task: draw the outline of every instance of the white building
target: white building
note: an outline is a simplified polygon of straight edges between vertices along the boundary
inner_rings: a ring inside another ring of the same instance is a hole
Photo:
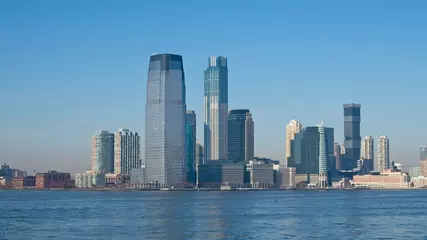
[[[377,171],[382,172],[385,170],[390,168],[390,164],[389,147],[389,140],[387,136],[380,136],[378,141],[377,154]]]
[[[254,124],[253,120],[252,115],[249,111],[247,114],[246,112],[245,127],[245,160],[248,161],[253,159],[254,157]]]
[[[92,144],[91,167],[91,171],[98,173],[110,173],[114,171],[114,135],[106,131],[97,131],[92,137]]]
[[[374,139],[371,137],[373,136],[365,136],[361,143],[361,153],[360,155],[361,159],[369,159],[373,160],[374,158]]]
[[[295,135],[301,131],[302,129],[302,124],[301,124],[296,120],[291,120],[286,126],[286,151],[285,164],[287,164],[287,160],[291,155],[291,141],[295,139]]]
[[[91,171],[88,171],[84,173],[76,173],[75,176],[75,186],[78,188],[91,188],[98,187],[96,188],[104,187],[105,185],[105,174],[101,173],[95,173]]]

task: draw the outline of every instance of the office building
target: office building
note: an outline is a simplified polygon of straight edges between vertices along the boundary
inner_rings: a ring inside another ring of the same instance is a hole
[[[186,110],[185,87],[185,81],[182,57],[180,55],[168,54],[159,54],[150,57],[147,85],[146,90],[145,135],[145,161],[147,181],[151,182],[163,187],[176,186],[182,186],[185,181],[185,116]]]
[[[49,171],[46,173],[37,173],[36,176],[36,187],[37,189],[50,188],[66,188],[70,186],[70,173],[63,173],[55,171]]]
[[[97,173],[110,173],[114,171],[114,134],[107,131],[98,131],[92,136],[92,140],[91,171]]]
[[[285,149],[286,147],[285,166],[286,166],[288,158],[290,158],[292,153],[291,150],[291,141],[295,139],[295,135],[301,131],[302,129],[303,128],[301,123],[300,123],[296,120],[291,120],[286,126],[286,144]]]
[[[396,172],[389,169],[383,171],[379,174],[355,175],[353,178],[353,183],[355,187],[360,188],[374,188],[372,189],[380,188],[391,189],[410,188],[410,178],[408,174],[400,171]]]
[[[318,126],[319,136],[319,180],[318,187],[321,188],[326,188],[328,185],[328,181],[327,177],[328,171],[327,154],[326,149],[326,143],[325,130],[323,122],[323,118],[322,121],[320,125]]]
[[[278,186],[281,188],[291,188],[296,186],[296,168],[288,167],[280,167],[279,171],[280,173],[279,177],[280,176],[281,178],[277,181],[276,181]]]
[[[344,104],[344,136],[345,138],[344,143],[345,153],[345,158],[343,162],[343,169],[347,170],[351,170],[357,167],[357,162],[360,158],[361,140],[360,132],[361,110],[361,105],[352,103],[350,104]]]
[[[96,173],[89,171],[84,172],[86,173],[76,173],[75,176],[75,187],[80,188],[101,188],[105,187],[105,173]]]
[[[135,168],[131,170],[130,179],[130,184],[132,188],[141,188],[145,187],[146,180],[145,177],[145,168]]]
[[[248,183],[251,188],[270,188],[274,186],[274,175],[273,164],[267,164],[261,161],[252,161],[252,160],[245,164],[245,168],[248,178],[247,176],[247,181],[244,183]]]
[[[382,172],[390,168],[390,164],[389,147],[389,138],[388,140],[387,136],[380,136],[378,140],[377,153],[377,170],[378,172]]]
[[[204,150],[206,162],[209,160],[227,160],[228,148],[228,77],[227,58],[220,56],[218,57],[210,57],[208,67],[204,73]]]
[[[185,117],[185,153],[186,159],[185,163],[187,183],[191,185],[195,184],[196,176],[195,177],[196,171],[196,116],[195,112],[191,110],[187,110]]]
[[[240,187],[244,187],[244,165],[243,162],[235,163],[228,161],[219,161],[215,160],[213,161],[208,161],[208,163],[199,165],[198,168],[198,179],[197,179],[199,187],[218,187],[223,186]]]
[[[127,129],[118,129],[114,137],[114,158],[115,164],[114,169],[114,173],[120,173],[124,175],[129,175],[132,168],[140,168],[142,163],[141,164],[140,151],[140,136],[135,132],[130,131]]]
[[[228,155],[227,160],[235,162],[239,162],[247,160],[252,160],[254,156],[254,124],[251,113],[248,109],[238,109],[236,110],[231,110],[228,116]]]
[[[254,159],[254,122],[251,113],[246,113],[245,126],[245,161],[248,161]]]
[[[365,136],[361,143],[361,156],[360,154],[361,159],[374,159],[374,141],[372,137],[373,136]]]
[[[409,174],[411,178],[413,178],[421,176],[420,167],[412,167],[410,168],[409,169]]]
[[[341,146],[337,143],[335,143],[334,146],[334,153],[335,161],[336,165],[335,166],[336,170],[340,170],[342,169],[341,164]]]
[[[196,158],[196,165],[200,164],[204,164],[205,163],[204,160],[204,151],[203,147],[200,143],[196,143],[196,154],[195,152]]]
[[[424,145],[420,146],[420,161],[426,160],[427,158],[427,145]]]

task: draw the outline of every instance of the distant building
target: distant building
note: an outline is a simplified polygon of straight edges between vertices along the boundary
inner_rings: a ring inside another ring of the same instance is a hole
[[[114,173],[120,173],[124,175],[129,175],[132,168],[141,168],[140,147],[140,136],[135,132],[130,131],[127,129],[118,129],[114,135]]]
[[[343,163],[343,170],[351,170],[354,168],[356,168],[357,162],[360,158],[361,138],[360,133],[361,111],[361,105],[352,103],[350,104],[344,104],[344,135],[345,139],[344,141],[345,155],[345,159]]]
[[[241,187],[244,185],[244,163],[235,163],[227,161],[208,161],[208,163],[199,165],[198,168],[198,183],[199,187],[218,187],[222,186]]]
[[[387,188],[391,189],[406,188],[410,187],[410,178],[408,174],[403,172],[394,172],[388,169],[382,172],[378,175],[369,174],[367,175],[355,175],[353,178],[353,183],[356,187],[367,188]]]
[[[13,177],[12,170],[9,165],[8,166],[5,162],[2,166],[1,164],[0,173],[0,177],[5,177],[3,178],[11,179]]]
[[[228,115],[228,148],[227,146],[228,151],[227,160],[237,162],[241,162],[245,160],[245,151],[246,141],[245,143],[246,137],[246,118],[248,113],[250,114],[248,109],[237,109],[235,110],[231,110]]]
[[[341,146],[337,143],[335,143],[334,146],[334,151],[335,163],[336,163],[335,167],[337,170],[341,170],[342,169],[341,164]]]
[[[251,113],[246,113],[245,126],[245,161],[248,161],[253,159],[254,157],[254,122]]]
[[[196,172],[196,116],[195,112],[191,110],[187,110],[185,117],[185,157],[186,159],[185,164],[186,172],[187,184],[191,185],[195,184]]]
[[[326,137],[324,124],[322,119],[322,123],[318,126],[319,136],[319,160],[318,158],[319,164],[319,170],[318,175],[319,173],[319,178],[318,187],[321,188],[325,188],[329,186],[328,181],[328,176],[327,178],[328,172],[327,151],[326,141]]]
[[[36,176],[36,188],[40,189],[47,188],[66,188],[69,186],[70,180],[70,173],[63,173],[54,171],[50,171],[46,173],[37,173]]]
[[[203,146],[199,143],[197,143],[196,146],[196,165],[200,164],[204,164],[205,163],[204,160],[204,151]]]
[[[427,177],[427,159],[423,160],[422,160],[420,164],[420,172],[421,176]]]
[[[377,166],[377,171],[382,172],[390,168],[390,164],[389,145],[389,140],[387,136],[380,136],[378,142],[377,153],[378,161],[377,159],[378,168]]]
[[[13,178],[12,181],[12,188],[15,189],[23,189],[24,187],[24,179],[22,178]]]
[[[301,123],[300,123],[296,120],[291,120],[286,126],[286,143],[285,149],[286,147],[285,166],[286,166],[288,158],[290,158],[292,154],[291,141],[295,139],[295,135],[299,133],[303,128]]]
[[[416,177],[421,176],[420,167],[413,167],[409,168],[409,174],[411,178],[412,178]]]
[[[227,58],[222,56],[209,58],[208,67],[204,73],[204,140],[205,162],[209,160],[227,160],[228,149],[228,73]]]
[[[427,145],[424,145],[420,146],[420,161],[426,160],[427,158]]]
[[[36,186],[36,176],[26,176],[25,178],[24,176],[23,186],[26,188],[35,188]]]
[[[103,173],[96,173],[89,171],[88,171],[84,173],[79,173],[75,174],[75,187],[80,188],[101,188],[105,187],[105,174]]]
[[[361,147],[361,159],[374,159],[374,141],[372,137],[373,136],[367,136],[362,140]]]
[[[145,172],[145,168],[135,168],[131,170],[130,179],[131,188],[132,187],[136,187],[141,188],[145,186],[146,181]]]
[[[246,171],[248,174],[248,182],[252,188],[270,188],[274,186],[274,177],[273,164],[265,164],[264,162],[256,161],[248,161],[250,162],[246,164]]]
[[[283,167],[285,168],[280,168],[281,180],[279,186],[281,188],[288,188],[295,187],[296,185],[296,178],[295,180],[296,174],[296,168],[288,167]]]
[[[114,134],[110,133],[107,131],[98,131],[93,135],[92,140],[92,153],[91,160],[92,164],[91,169],[93,172],[100,173],[110,173],[114,171]]]

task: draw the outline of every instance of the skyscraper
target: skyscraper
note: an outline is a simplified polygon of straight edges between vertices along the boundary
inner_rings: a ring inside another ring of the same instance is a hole
[[[344,135],[345,139],[344,141],[345,153],[346,151],[343,167],[346,170],[350,170],[357,167],[357,161],[360,160],[361,137],[360,135],[361,105],[352,103],[350,104],[344,104]]]
[[[96,173],[112,173],[114,170],[114,134],[110,133],[107,131],[97,131],[92,137],[92,145],[91,166],[91,170]]]
[[[291,155],[291,141],[295,139],[295,135],[301,131],[302,129],[302,124],[295,120],[291,120],[286,126],[286,153],[285,162],[287,162],[287,160]]]
[[[427,158],[427,145],[421,145],[420,148],[420,161],[426,160]]]
[[[141,168],[140,149],[140,136],[135,131],[135,133],[126,129],[118,129],[114,136],[114,173],[118,173],[129,176],[132,168]]]
[[[318,127],[319,135],[319,160],[318,158],[319,164],[319,187],[322,188],[326,188],[328,184],[327,183],[327,167],[328,169],[327,163],[327,159],[326,154],[327,156],[326,147],[326,143],[325,130],[323,122],[323,118],[321,123]]]
[[[248,112],[247,114],[246,112],[245,127],[245,161],[253,160],[254,156],[254,124],[252,116],[252,114]]]
[[[421,145],[420,148],[420,175],[423,176],[427,177],[427,145]]]
[[[200,164],[204,164],[205,163],[204,160],[204,151],[203,146],[199,143],[197,143],[196,146],[196,165]]]
[[[389,147],[389,138],[388,140],[387,136],[380,136],[378,140],[377,152],[377,156],[378,160],[377,161],[378,167],[377,171],[381,172],[385,170],[390,168],[390,164]]]
[[[228,126],[228,77],[227,58],[221,56],[217,57],[209,57],[209,65],[204,74],[204,140],[205,160],[226,160],[228,152],[227,148],[228,146]]]
[[[245,125],[246,119],[246,115],[250,111],[247,109],[239,109],[235,110],[230,110],[228,117],[228,155],[227,159],[231,161],[245,161],[245,138],[246,136],[245,131],[246,123]]]
[[[365,136],[361,143],[361,155],[360,157],[364,159],[369,159],[373,160],[374,158],[374,141],[372,137],[373,136]]]
[[[162,186],[181,186],[185,181],[185,164],[185,115],[186,111],[185,88],[185,81],[182,56],[171,54],[159,54],[150,57],[146,94],[145,133],[145,161],[147,180],[152,183],[156,183]]]
[[[185,163],[186,167],[186,171],[187,183],[192,184],[194,184],[196,179],[195,180],[196,160],[196,116],[195,112],[191,110],[187,110],[185,117],[186,118],[185,123],[185,153],[186,159]]]
[[[341,146],[337,143],[335,143],[334,146],[334,151],[335,163],[336,163],[335,167],[337,170],[341,170]]]

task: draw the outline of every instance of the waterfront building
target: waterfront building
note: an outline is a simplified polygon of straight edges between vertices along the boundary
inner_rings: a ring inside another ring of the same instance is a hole
[[[245,161],[248,161],[254,159],[254,122],[251,113],[246,113],[245,126]]]
[[[25,179],[24,180],[23,184],[25,188],[35,188],[36,186],[36,176],[27,176],[23,178]]]
[[[105,187],[105,174],[103,173],[96,173],[91,171],[87,171],[84,173],[76,173],[75,176],[75,187],[80,188],[98,188]]]
[[[130,177],[130,181],[131,187],[135,187],[140,188],[144,187],[146,182],[145,176],[146,176],[145,172],[145,168],[133,168],[131,171]]]
[[[24,179],[22,178],[13,178],[12,181],[12,188],[15,189],[23,189],[24,187]]]
[[[205,163],[204,160],[204,151],[203,147],[200,143],[196,143],[196,154],[195,152],[196,158],[196,165],[200,164],[204,164]]]
[[[187,184],[191,185],[195,185],[196,175],[195,177],[196,171],[196,116],[195,112],[191,110],[187,110],[185,117],[185,154],[186,158],[185,163]]]
[[[222,161],[212,160],[214,161],[209,161],[205,164],[198,165],[198,187],[218,187],[223,186],[240,187],[244,187],[244,164],[240,162],[236,163],[228,161]]]
[[[420,161],[426,160],[427,158],[427,145],[424,145],[420,146]]]
[[[114,173],[120,173],[125,175],[129,175],[132,168],[141,168],[140,147],[140,136],[135,132],[130,131],[127,129],[118,129],[115,134],[114,139],[114,160],[115,162]]]
[[[423,176],[427,177],[427,159],[423,160],[422,160],[420,164],[420,172],[421,176]]]
[[[285,141],[286,147],[285,145],[286,151],[285,162],[285,166],[287,166],[287,162],[288,158],[290,158],[292,154],[291,141],[295,139],[295,135],[301,131],[302,129],[303,128],[301,123],[300,123],[296,120],[291,120],[286,126],[286,143]]]
[[[416,177],[421,176],[420,167],[413,167],[409,168],[409,174],[411,178],[412,178]]]
[[[264,162],[260,161],[250,161],[245,165],[247,176],[247,181],[245,181],[245,183],[249,183],[249,186],[253,188],[270,188],[274,186],[274,175],[273,164],[265,164]]]
[[[362,188],[386,188],[390,189],[409,188],[410,186],[410,178],[408,174],[403,172],[397,171],[397,172],[387,169],[378,174],[356,175],[353,178],[353,183],[355,187]]]
[[[210,57],[208,67],[204,73],[204,150],[205,162],[212,160],[227,160],[228,148],[228,75],[227,58],[222,56],[217,57]]]
[[[361,156],[360,154],[361,159],[374,159],[374,141],[372,136],[365,136],[361,143]]]
[[[91,167],[91,171],[98,173],[109,173],[114,171],[114,134],[102,130],[95,133],[92,137],[92,144]]]
[[[323,122],[323,118],[322,121],[320,125],[318,126],[319,136],[319,182],[318,184],[319,188],[326,188],[328,185],[327,173],[328,167],[327,160],[326,143],[325,130]]]
[[[344,133],[345,141],[344,139],[345,157],[343,167],[344,170],[351,170],[357,167],[357,162],[360,158],[361,140],[360,132],[361,110],[361,105],[352,103],[350,104],[344,104]]]
[[[382,172],[390,168],[390,164],[389,147],[389,140],[387,136],[380,136],[378,140],[377,153],[377,162],[378,166],[377,167],[377,171]]]
[[[337,143],[335,143],[334,146],[334,153],[335,161],[336,165],[335,166],[336,170],[340,170],[342,169],[341,164],[341,146]]]
[[[239,109],[235,110],[231,110],[228,116],[228,154],[227,159],[230,161],[239,162],[252,160],[254,157],[254,123],[251,114],[248,109]]]
[[[423,176],[417,176],[415,177],[411,177],[411,185],[415,188],[427,188],[427,177]]]
[[[276,183],[278,184],[280,188],[291,188],[296,186],[296,168],[290,167],[281,167],[279,171],[280,171],[280,175],[281,177],[280,182]]]
[[[147,180],[152,183],[167,187],[172,186],[183,186],[185,180],[185,115],[186,111],[185,88],[185,80],[182,56],[171,54],[158,54],[150,57],[147,85],[146,90],[145,135],[145,161]]]
[[[36,176],[36,188],[40,189],[49,188],[66,188],[70,186],[70,173],[63,173],[55,171],[49,171],[46,173],[37,173]]]

